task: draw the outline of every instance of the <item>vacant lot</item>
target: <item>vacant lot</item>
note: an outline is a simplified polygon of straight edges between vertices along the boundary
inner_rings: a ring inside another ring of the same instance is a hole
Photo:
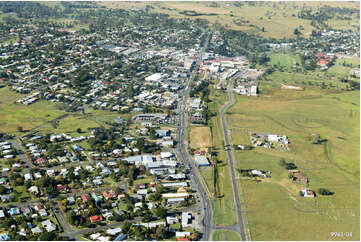
[[[210,128],[207,126],[203,127],[195,126],[191,128],[190,133],[190,137],[189,135],[190,141],[190,147],[194,149],[205,148],[207,148],[211,146],[211,135]]]
[[[233,144],[249,144],[249,138],[247,132],[254,131],[284,135],[288,135],[290,142],[290,151],[272,150],[264,148],[256,148],[250,151],[234,151],[234,158],[238,168],[257,169],[271,171],[271,177],[264,180],[242,178],[238,172],[238,179],[241,186],[246,207],[246,215],[249,222],[252,240],[333,240],[329,233],[335,230],[352,232],[353,237],[343,237],[338,240],[359,240],[360,236],[359,221],[360,207],[359,175],[360,103],[360,91],[344,92],[328,90],[317,87],[307,87],[306,91],[283,90],[271,84],[262,83],[260,87],[261,96],[257,98],[252,98],[236,96],[236,104],[230,108],[227,117],[231,130],[231,140]],[[316,192],[320,188],[326,188],[334,192],[333,196],[326,197],[319,194],[316,198],[301,198],[298,193],[304,187],[291,182],[285,169],[278,164],[281,158],[294,162],[302,172],[306,174],[310,182],[310,188]],[[312,144],[311,139],[312,134],[318,134],[325,140],[323,144]]]
[[[214,230],[212,234],[212,240],[215,241],[239,241],[241,240],[240,236],[236,233],[232,231],[226,230]]]
[[[66,113],[57,109],[55,104],[47,101],[39,101],[33,104],[28,106],[20,104],[14,104],[15,101],[25,96],[11,91],[7,88],[0,88],[0,132],[5,132],[13,134],[18,134],[17,127],[21,127],[25,130],[29,130],[45,124],[61,115]]]

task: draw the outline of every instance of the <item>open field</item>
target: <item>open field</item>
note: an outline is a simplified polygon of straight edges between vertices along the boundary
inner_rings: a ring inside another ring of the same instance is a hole
[[[232,231],[224,230],[214,230],[212,234],[212,240],[215,241],[239,241],[241,240],[240,236],[236,233]]]
[[[211,137],[210,128],[207,126],[203,127],[199,126],[192,126],[190,132],[190,147],[194,149],[205,148],[207,148],[211,146]]]
[[[238,168],[257,169],[271,171],[271,178],[261,179],[249,179],[239,176],[239,183],[242,189],[252,240],[333,240],[329,233],[333,231],[352,231],[352,237],[336,238],[340,240],[359,240],[360,236],[359,223],[360,208],[359,171],[360,108],[359,91],[336,93],[332,91],[315,87],[311,87],[304,91],[284,90],[265,82],[260,85],[260,92],[268,94],[255,98],[236,96],[236,104],[232,106],[227,114],[227,119],[231,129],[231,138],[232,144],[249,144],[248,132],[254,131],[284,135],[288,135],[290,142],[290,151],[272,150],[261,147],[248,151],[233,151],[236,164]],[[315,198],[304,198],[299,196],[299,191],[305,187],[291,182],[285,169],[279,165],[280,158],[284,158],[289,162],[294,162],[310,181],[310,189],[316,191],[320,188],[326,188],[336,193],[330,197],[319,195]],[[321,144],[312,144],[310,138],[312,134],[319,134],[322,138],[328,140]]]
[[[173,17],[177,18],[204,19],[208,20],[211,24],[218,23],[230,29],[241,30],[246,32],[260,35],[265,37],[280,38],[292,36],[295,28],[300,28],[303,36],[308,37],[314,28],[311,24],[311,20],[301,19],[297,17],[298,12],[305,6],[311,7],[315,10],[322,6],[327,5],[333,7],[343,7],[359,9],[360,7],[357,2],[294,2],[284,2],[280,4],[269,2],[252,3],[212,2],[153,2],[151,11],[161,13],[168,14]],[[98,4],[113,8],[122,8],[126,9],[137,8],[144,8],[151,3],[149,2],[102,2]],[[340,20],[332,19],[328,21],[331,26],[340,29],[351,29],[355,30],[360,20],[355,16],[349,16],[352,20]],[[188,14],[183,11],[195,11],[198,13],[194,16]],[[355,26],[351,26],[350,23],[355,23]],[[264,32],[260,29],[264,28]]]
[[[320,72],[316,71],[312,73],[292,72],[286,72],[276,71],[271,74],[267,76],[267,79],[272,81],[272,85],[277,83],[280,84],[282,83],[287,84],[292,84],[304,86],[308,85],[309,86],[318,86],[327,85],[343,89],[349,85],[346,83],[340,82],[338,78],[334,75]]]
[[[333,66],[329,68],[326,72],[326,73],[336,77],[350,77],[350,74],[351,70],[359,70],[360,66],[360,59],[358,58],[338,58]],[[356,79],[355,77],[355,80],[359,80],[358,78]],[[342,65],[345,64],[346,66]]]
[[[37,127],[41,125],[45,124],[61,115],[66,113],[57,109],[55,104],[47,101],[39,101],[31,105],[27,106],[20,104],[12,103],[20,98],[25,96],[11,91],[7,88],[0,88],[0,132],[5,132],[13,134],[19,134],[17,127],[21,126],[25,130],[29,130]]]
[[[301,66],[301,60],[299,56],[290,54],[278,53],[274,53],[270,55],[270,59],[271,65],[289,68],[290,69],[295,66],[297,65]]]

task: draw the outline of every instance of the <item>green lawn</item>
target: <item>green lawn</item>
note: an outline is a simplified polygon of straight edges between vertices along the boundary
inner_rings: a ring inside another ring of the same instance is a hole
[[[227,230],[214,230],[212,233],[212,240],[215,241],[240,241],[241,239],[239,235],[235,232]]]
[[[7,88],[0,88],[0,132],[5,132],[13,134],[19,134],[16,127],[21,126],[24,130],[28,130],[44,125],[48,125],[48,122],[62,115],[66,113],[57,109],[55,104],[47,101],[39,101],[33,104],[28,106],[21,104],[14,104],[14,100],[15,101],[25,96],[11,91]]]
[[[324,84],[328,85],[332,85],[333,87],[344,88],[348,85],[339,81],[339,79],[335,75],[318,71],[310,72],[286,72],[276,71],[266,77],[267,79],[271,81],[274,85],[283,83],[285,84],[289,84],[301,86],[320,86]]]
[[[340,58],[338,59],[337,59],[334,65],[328,69],[326,73],[339,78],[342,77],[349,77],[350,79],[350,74],[351,70],[359,70],[360,66],[360,62],[359,58]]]
[[[353,233],[353,237],[342,237],[337,240],[359,240],[360,236],[359,223],[360,206],[359,173],[360,96],[359,91],[345,92],[339,92],[313,87],[309,87],[304,91],[283,90],[271,83],[262,83],[260,87],[261,95],[257,98],[250,98],[236,95],[236,104],[230,108],[227,117],[231,130],[231,140],[233,144],[245,143],[249,142],[248,132],[253,131],[285,135],[289,136],[290,144],[290,152],[260,148],[256,148],[250,151],[234,151],[234,159],[238,168],[259,169],[272,171],[271,177],[261,181],[251,179],[241,178],[237,171],[239,184],[242,189],[246,210],[246,215],[250,229],[252,240],[332,240],[329,232],[338,231],[349,231]],[[301,198],[298,193],[304,187],[291,182],[285,169],[278,164],[280,157],[295,163],[307,176],[310,182],[310,188],[316,192],[320,188],[326,188],[336,193],[328,198],[320,195],[315,198]],[[328,141],[321,145],[311,144],[310,138],[312,134],[319,134]]]
[[[289,68],[290,69],[294,67],[295,66],[301,66],[301,60],[299,56],[291,54],[279,53],[274,53],[270,55],[270,61],[271,65]]]

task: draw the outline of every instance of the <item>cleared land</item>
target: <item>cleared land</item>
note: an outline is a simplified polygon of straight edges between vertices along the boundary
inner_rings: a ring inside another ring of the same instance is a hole
[[[206,126],[207,127],[203,127],[195,126],[191,128],[190,133],[190,137],[189,135],[190,141],[190,147],[194,149],[205,148],[207,148],[211,146],[211,135],[210,128]]]
[[[20,98],[27,96],[23,95],[12,92],[6,87],[4,88],[0,88],[0,132],[4,132],[14,134],[19,134],[17,127],[21,126],[25,130],[29,130],[50,122],[52,120],[66,113],[57,109],[55,104],[51,103],[47,101],[39,101],[31,105],[27,106],[20,104],[14,104],[14,102]]]
[[[212,240],[215,241],[239,241],[241,240],[240,236],[236,233],[232,231],[226,230],[214,230],[212,234]]]
[[[260,148],[256,148],[250,151],[233,151],[236,163],[238,168],[250,168],[271,171],[271,177],[264,180],[238,176],[243,193],[241,199],[245,202],[247,218],[249,222],[252,240],[333,240],[329,232],[335,231],[352,231],[352,237],[341,237],[337,240],[359,240],[360,236],[359,222],[360,216],[359,164],[360,114],[360,96],[359,91],[345,92],[323,89],[316,87],[307,87],[307,91],[282,90],[277,86],[263,82],[260,87],[260,92],[268,94],[255,98],[236,96],[236,104],[230,108],[227,117],[231,130],[231,138],[232,144],[249,144],[248,131],[254,131],[287,135],[290,140],[290,152]],[[304,198],[299,196],[299,192],[304,186],[292,183],[288,176],[287,170],[280,166],[278,161],[283,157],[289,162],[294,162],[301,171],[305,173],[310,182],[310,188],[316,192],[320,188],[326,188],[334,192],[333,196],[325,196],[319,195],[315,198]],[[321,144],[312,144],[311,139],[312,134],[319,134],[322,138],[328,140]]]

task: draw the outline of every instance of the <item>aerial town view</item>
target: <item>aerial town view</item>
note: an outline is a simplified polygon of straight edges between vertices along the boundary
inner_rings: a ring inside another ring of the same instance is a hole
[[[105,1],[0,1],[0,241],[249,241],[360,241],[360,1],[354,1]]]

